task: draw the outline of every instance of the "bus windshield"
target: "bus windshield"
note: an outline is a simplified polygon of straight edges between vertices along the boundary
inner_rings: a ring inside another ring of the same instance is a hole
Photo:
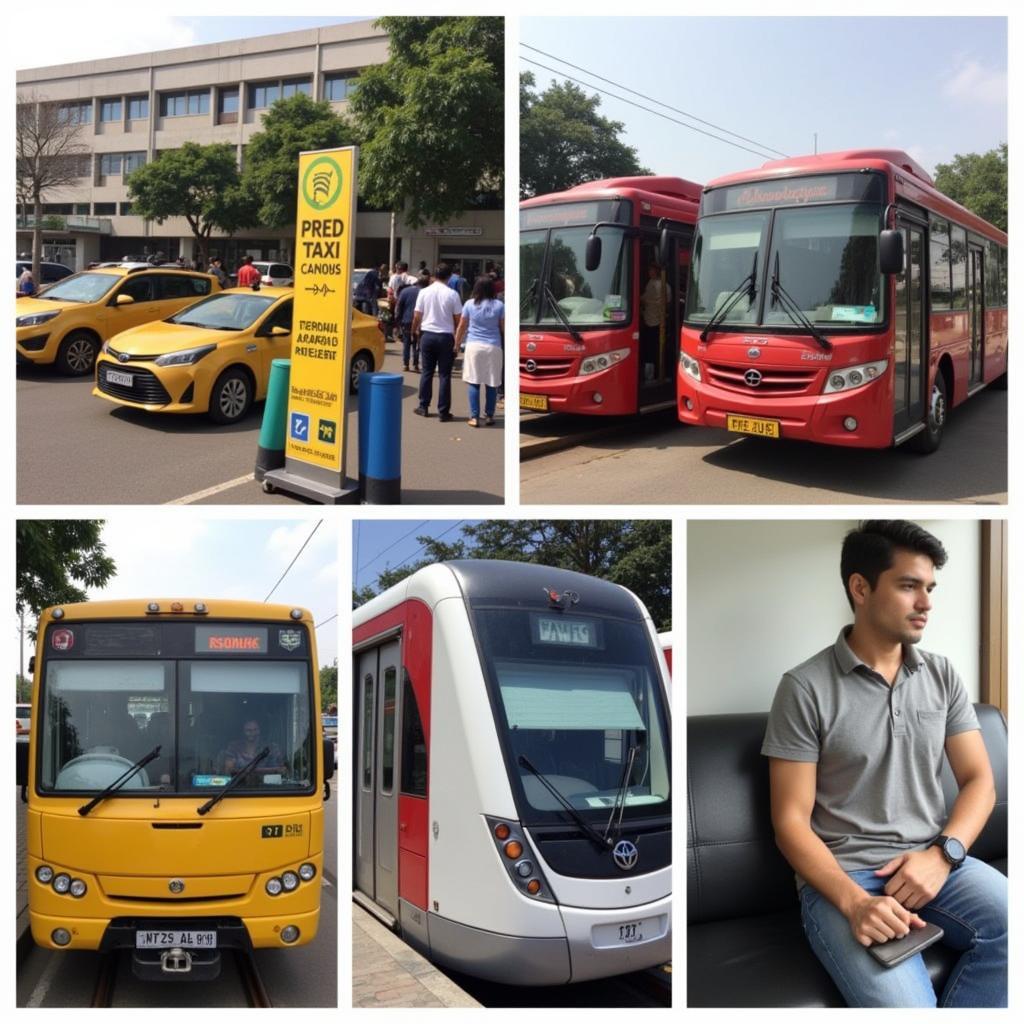
[[[489,673],[494,683],[496,719],[504,735],[511,776],[518,781],[524,820],[564,820],[564,812],[549,787],[553,787],[571,806],[596,821],[606,820],[622,789],[626,771],[632,761],[624,797],[626,818],[665,813],[670,794],[670,772],[667,720],[657,667],[641,624],[580,614],[518,610],[478,610],[477,617]]]
[[[119,778],[135,762],[159,746],[161,752],[118,791],[123,796],[155,791],[164,794],[215,793],[267,749],[258,765],[233,792],[310,792],[314,775],[311,672],[306,660],[219,656],[215,658],[165,657],[50,657],[45,663],[39,734],[38,788],[42,793],[97,793]],[[265,626],[230,626],[231,634],[267,632]]]

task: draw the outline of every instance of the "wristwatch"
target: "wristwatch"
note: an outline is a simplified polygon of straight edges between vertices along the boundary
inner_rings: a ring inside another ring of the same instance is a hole
[[[961,841],[954,837],[939,835],[930,845],[939,847],[945,859],[953,871],[958,868],[964,863],[966,857],[966,849]]]

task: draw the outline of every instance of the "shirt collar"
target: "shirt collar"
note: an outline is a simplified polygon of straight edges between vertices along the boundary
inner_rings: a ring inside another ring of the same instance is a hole
[[[852,629],[852,624],[842,628],[833,647],[839,665],[844,674],[850,673],[860,665],[873,672],[853,651],[847,641],[847,637]],[[923,658],[914,645],[902,644],[903,664],[908,672],[915,672],[923,663]]]

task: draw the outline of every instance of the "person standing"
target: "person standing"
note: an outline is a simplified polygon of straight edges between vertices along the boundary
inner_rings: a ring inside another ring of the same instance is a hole
[[[262,282],[262,276],[260,272],[253,264],[253,259],[251,255],[247,255],[243,257],[242,264],[237,273],[237,285],[240,287],[251,287]]]
[[[811,947],[851,1007],[1005,1007],[1007,1003],[1007,877],[995,868],[966,854],[990,816],[996,800],[992,770],[975,713],[959,675],[946,658],[917,650],[931,610],[935,573],[948,559],[940,540],[913,522],[867,521],[845,536],[840,559],[841,577],[855,619],[830,646],[784,675],[773,700],[761,753],[769,759],[772,819],[779,848],[796,873],[804,929]],[[944,930],[943,942],[960,956],[938,998],[920,952],[886,969],[864,948],[905,936],[931,922]],[[940,773],[945,754],[959,791],[948,815]]]
[[[504,323],[504,303],[496,298],[493,278],[484,274],[476,280],[471,298],[464,307],[456,334],[456,348],[460,347],[464,338],[466,343],[461,377],[467,382],[470,411],[469,426],[478,428],[480,416],[480,387],[485,387],[485,421],[487,425],[493,425],[498,391],[502,379]]]
[[[666,321],[667,302],[670,296],[670,290],[663,280],[661,267],[655,262],[648,264],[648,279],[641,297],[641,364],[642,382],[649,382],[660,376],[661,331]]]
[[[419,340],[421,368],[418,405],[414,411],[417,415],[428,416],[433,393],[433,376],[436,368],[439,377],[438,394],[439,421],[448,422],[453,418],[450,412],[451,396],[451,375],[456,354],[455,333],[463,306],[458,293],[447,285],[452,272],[446,263],[440,262],[435,270],[433,283],[421,290],[417,296],[414,313],[412,332]]]
[[[421,291],[430,284],[429,276],[424,275],[410,284],[404,284],[399,288],[396,309],[396,319],[400,326],[403,346],[402,362],[404,371],[410,370],[410,357],[413,372],[420,372],[418,340],[413,336],[413,324],[416,302]]]
[[[466,283],[464,278],[460,275],[461,265],[456,263],[452,267],[452,271],[448,281],[448,286],[456,292],[461,299],[463,294],[463,290]]]
[[[376,317],[378,313],[378,300],[381,283],[380,275],[376,268],[371,267],[365,274],[357,287],[356,294],[356,307],[368,315]]]
[[[31,269],[30,267],[26,267],[23,271],[18,280],[16,295],[29,297],[36,293],[36,287]]]
[[[224,289],[230,287],[230,280],[222,265],[222,259],[216,256],[211,258],[209,265],[206,272],[216,277],[221,288]]]

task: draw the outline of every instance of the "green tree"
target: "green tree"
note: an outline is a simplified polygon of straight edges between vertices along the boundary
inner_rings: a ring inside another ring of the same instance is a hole
[[[934,178],[937,189],[1005,232],[1008,225],[1008,145],[1003,143],[984,154],[956,154],[951,163],[937,165]]]
[[[16,673],[16,703],[28,703],[31,701],[33,681],[31,677],[27,677]]]
[[[162,152],[155,160],[131,173],[127,180],[128,192],[133,204],[133,213],[160,223],[169,218],[179,216],[186,219],[200,249],[204,264],[209,258],[209,238],[215,229],[226,234],[255,223],[254,205],[246,196],[241,187],[234,146],[227,143],[204,145],[188,142],[179,148]]]
[[[16,609],[37,616],[45,607],[83,601],[87,598],[86,587],[101,587],[116,574],[116,566],[101,539],[103,520],[18,520],[16,532]],[[29,629],[29,636],[34,639],[35,631]]]
[[[319,670],[319,682],[321,697],[321,712],[326,713],[332,706],[337,707],[338,701],[338,670],[337,659],[329,666],[321,666]]]
[[[504,155],[504,25],[501,17],[384,17],[374,23],[389,33],[389,60],[362,72],[349,104],[361,139],[360,166],[361,194],[374,207],[402,211],[405,221],[414,228],[429,220],[444,222],[476,202],[482,193],[502,191]]]
[[[618,583],[632,590],[645,604],[659,630],[671,629],[671,522],[663,520],[491,520],[463,526],[461,538],[452,542],[438,541],[426,536],[416,538],[425,548],[417,562],[381,572],[376,585],[362,588],[354,594],[354,604],[359,605],[426,565],[458,558],[481,558],[528,562],[572,570]]]
[[[520,197],[524,198],[563,190],[588,181],[609,177],[651,174],[638,163],[636,150],[618,139],[624,127],[624,123],[607,119],[599,115],[600,99],[599,95],[588,96],[583,89],[570,82],[554,83],[539,96],[534,89],[536,78],[529,72],[520,74]]]
[[[253,203],[257,222],[266,229],[280,229],[294,224],[297,205],[297,170],[299,153],[350,145],[355,142],[355,130],[325,102],[316,102],[300,93],[292,97],[275,102],[265,116],[260,131],[251,136],[246,149],[245,170],[242,177],[243,190]]]

